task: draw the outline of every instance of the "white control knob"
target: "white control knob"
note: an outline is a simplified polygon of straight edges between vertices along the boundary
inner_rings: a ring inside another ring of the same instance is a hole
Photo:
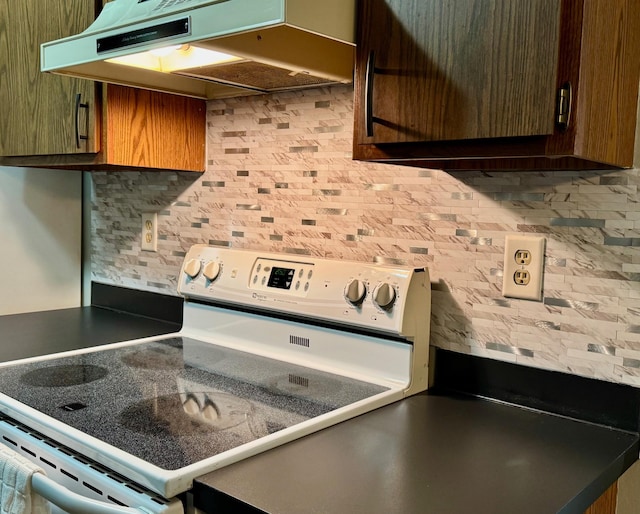
[[[209,261],[204,267],[203,271],[203,275],[210,281],[215,280],[218,276],[220,272],[220,263],[213,261]]]
[[[184,271],[189,277],[193,278],[197,276],[200,271],[201,267],[201,261],[197,259],[191,259],[185,264]]]
[[[353,279],[345,286],[344,294],[347,300],[351,303],[355,305],[361,303],[364,298],[366,294],[366,287],[363,281],[357,279]]]
[[[384,309],[387,309],[391,307],[395,301],[396,297],[396,292],[394,288],[390,284],[386,283],[381,283],[374,289],[373,294],[373,302],[380,307]]]

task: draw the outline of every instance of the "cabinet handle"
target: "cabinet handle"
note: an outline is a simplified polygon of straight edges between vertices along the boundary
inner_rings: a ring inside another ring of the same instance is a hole
[[[371,50],[367,62],[365,78],[365,117],[366,137],[373,137],[373,123],[374,119],[373,114],[373,87],[375,68],[375,52]]]
[[[89,104],[81,102],[81,93],[76,93],[75,110],[75,133],[76,147],[80,150],[80,144],[81,140],[88,140],[88,135],[80,135],[80,108],[87,109],[87,116]]]
[[[572,87],[570,82],[566,82],[558,91],[557,98],[557,112],[556,123],[560,132],[566,132],[570,124],[572,105]]]

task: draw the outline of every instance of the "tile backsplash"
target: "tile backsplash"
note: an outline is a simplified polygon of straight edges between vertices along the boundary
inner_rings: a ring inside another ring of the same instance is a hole
[[[396,262],[430,267],[432,286],[432,344],[449,350],[640,386],[640,170],[569,172],[470,172],[458,173],[352,161],[353,90],[349,85],[277,94],[209,101],[207,119],[207,170],[203,175],[188,173],[94,173],[92,198],[92,277],[95,281],[176,295],[177,275],[187,248],[197,243],[366,261]],[[514,233],[538,234],[547,238],[543,302],[506,299],[501,294],[505,235]],[[157,210],[159,232],[158,253],[140,252],[140,213]]]

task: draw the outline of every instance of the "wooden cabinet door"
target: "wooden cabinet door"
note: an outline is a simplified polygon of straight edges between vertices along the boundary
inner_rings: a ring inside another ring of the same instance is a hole
[[[88,27],[95,17],[95,5],[93,1],[78,1],[60,0],[43,2],[36,0],[0,0],[0,155],[7,156],[74,154],[98,152],[100,140],[96,136],[95,113],[97,112],[95,86],[93,82],[40,72],[40,43],[77,33]],[[89,108],[80,110],[78,118],[79,131],[89,139],[76,141],[76,96],[80,92],[81,102],[88,104]]]
[[[561,5],[560,0],[362,0],[360,4],[357,60],[359,69],[368,61],[368,71],[356,76],[356,106],[363,106],[356,114],[356,144],[370,144],[424,141],[445,141],[543,135],[553,134],[555,125],[556,93]]]

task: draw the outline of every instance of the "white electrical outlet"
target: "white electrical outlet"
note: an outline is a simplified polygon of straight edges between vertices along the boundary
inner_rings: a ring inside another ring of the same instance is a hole
[[[508,297],[542,301],[542,289],[544,264],[545,238],[534,236],[507,235],[505,239],[504,266],[502,295]]]
[[[142,215],[141,247],[142,250],[156,252],[157,250],[157,212],[144,212]]]

